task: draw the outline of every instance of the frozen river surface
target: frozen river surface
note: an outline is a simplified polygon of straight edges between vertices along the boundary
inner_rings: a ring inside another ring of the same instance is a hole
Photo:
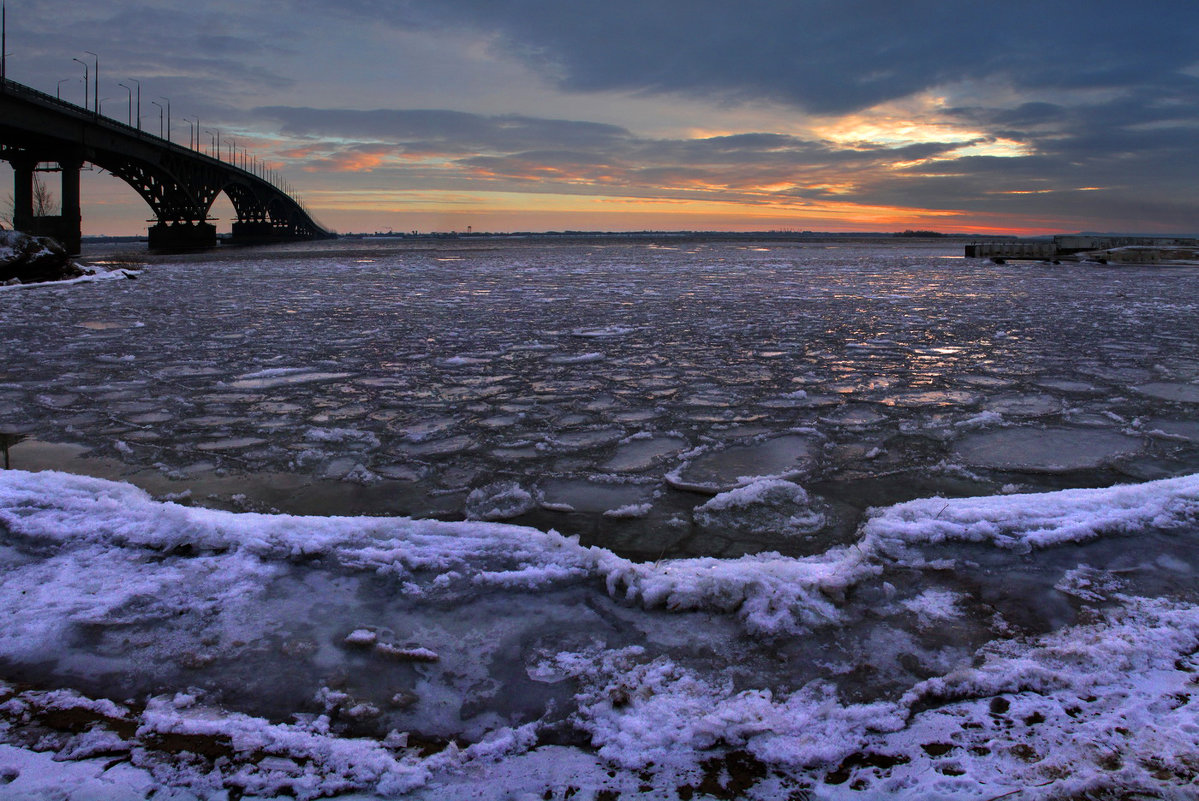
[[[953,257],[958,249],[762,246],[722,243],[517,243],[427,246],[341,242],[313,252],[242,252],[151,266],[139,280],[7,294],[1,307],[0,427],[44,440],[81,444],[128,467],[96,466],[166,492],[153,474],[174,480],[204,504],[242,500],[254,509],[321,514],[404,514],[422,517],[503,519],[555,529],[639,558],[804,550],[806,539],[696,523],[690,511],[709,494],[732,489],[749,476],[778,475],[807,487],[828,521],[819,537],[852,537],[863,508],[931,494],[992,494],[1004,487],[1101,486],[1122,479],[1157,478],[1199,469],[1199,317],[1195,270],[1098,270],[1093,267],[1002,267]]]
[[[992,798],[1015,789],[1029,798],[1107,790],[1193,798],[1199,773],[1199,701],[1192,700],[1199,629],[1194,587],[1199,561],[1199,269],[991,264],[957,257],[959,245],[608,240],[349,241],[156,260],[135,280],[0,290],[0,420],[14,469],[0,480],[1,604],[12,622],[0,638],[0,782],[30,793],[51,754],[62,780],[120,788],[136,799],[165,786],[180,794],[357,792],[430,797],[788,797]],[[125,484],[24,470],[46,467],[130,482]]]

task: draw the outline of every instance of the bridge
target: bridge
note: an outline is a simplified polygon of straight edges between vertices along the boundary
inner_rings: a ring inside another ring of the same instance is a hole
[[[217,245],[216,228],[209,220],[209,210],[222,191],[230,200],[237,215],[229,242],[243,244],[322,238],[335,236],[317,223],[299,200],[259,174],[80,107],[5,78],[0,85],[0,159],[10,162],[14,173],[14,227],[27,233],[54,237],[73,254],[79,253],[81,236],[80,171],[84,163],[92,164],[124,180],[148,203],[156,218],[149,230],[150,249],[172,250],[208,248]],[[61,214],[54,216],[35,216],[33,175],[40,165],[54,164],[61,173]]]

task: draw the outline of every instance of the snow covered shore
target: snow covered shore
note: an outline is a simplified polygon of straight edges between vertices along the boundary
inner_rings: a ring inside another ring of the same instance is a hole
[[[1194,589],[1199,529],[1199,475],[1103,489],[965,499],[924,499],[873,511],[855,543],[797,559],[774,554],[637,563],[551,532],[495,523],[237,514],[158,502],[131,485],[51,472],[0,472],[0,603],[7,623],[0,632],[0,798],[227,798],[230,794],[439,798],[781,798],[1065,798],[1108,789],[1179,799],[1195,797],[1199,772],[1199,612]]]

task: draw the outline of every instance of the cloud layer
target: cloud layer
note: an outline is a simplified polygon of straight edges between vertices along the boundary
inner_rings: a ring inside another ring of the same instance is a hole
[[[946,228],[1107,229],[1190,232],[1199,229],[1198,167],[1192,153],[1199,128],[1199,4],[1172,0],[1137,8],[1123,1],[839,0],[661,0],[651,3],[617,0],[591,6],[547,0],[346,0],[332,6],[312,0],[274,0],[259,4],[114,1],[84,10],[64,0],[25,3],[20,24],[10,18],[10,41],[19,47],[17,80],[81,95],[70,59],[84,49],[102,51],[104,111],[118,118],[130,98],[116,76],[136,76],[149,96],[168,97],[180,116],[250,147],[326,199],[370,196],[374,212],[418,196],[435,205],[438,193],[472,193],[477,207],[491,194],[523,194],[538,208],[552,207],[551,197],[603,197],[634,208],[637,202],[699,203],[774,219],[857,221],[863,230],[918,219],[941,220]]]

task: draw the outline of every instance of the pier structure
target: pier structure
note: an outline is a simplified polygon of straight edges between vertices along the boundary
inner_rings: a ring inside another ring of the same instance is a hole
[[[230,242],[247,244],[333,237],[332,233],[317,223],[299,199],[255,171],[201,152],[163,138],[4,78],[0,83],[0,159],[10,162],[14,173],[14,227],[29,234],[52,236],[74,255],[80,251],[81,230],[80,169],[90,163],[126,181],[145,201],[155,215],[148,233],[150,248],[166,250],[207,248],[217,244],[216,230],[208,215],[217,196],[224,192],[236,211]],[[61,214],[45,216],[34,202],[34,175],[41,170],[61,173]]]
[[[1050,260],[1057,257],[1058,253],[1056,243],[1039,241],[1001,241],[974,243],[965,245],[965,256],[973,258],[1009,259],[1016,260]]]
[[[1199,249],[1199,239],[1178,237],[1097,236],[1084,235],[1058,235],[1050,239],[1007,239],[970,243],[965,246],[965,256],[969,258],[989,258],[996,261],[1021,260],[1054,261],[1064,258],[1076,258],[1081,254],[1102,254],[1098,261],[1130,261],[1154,263],[1178,259],[1178,254]]]

